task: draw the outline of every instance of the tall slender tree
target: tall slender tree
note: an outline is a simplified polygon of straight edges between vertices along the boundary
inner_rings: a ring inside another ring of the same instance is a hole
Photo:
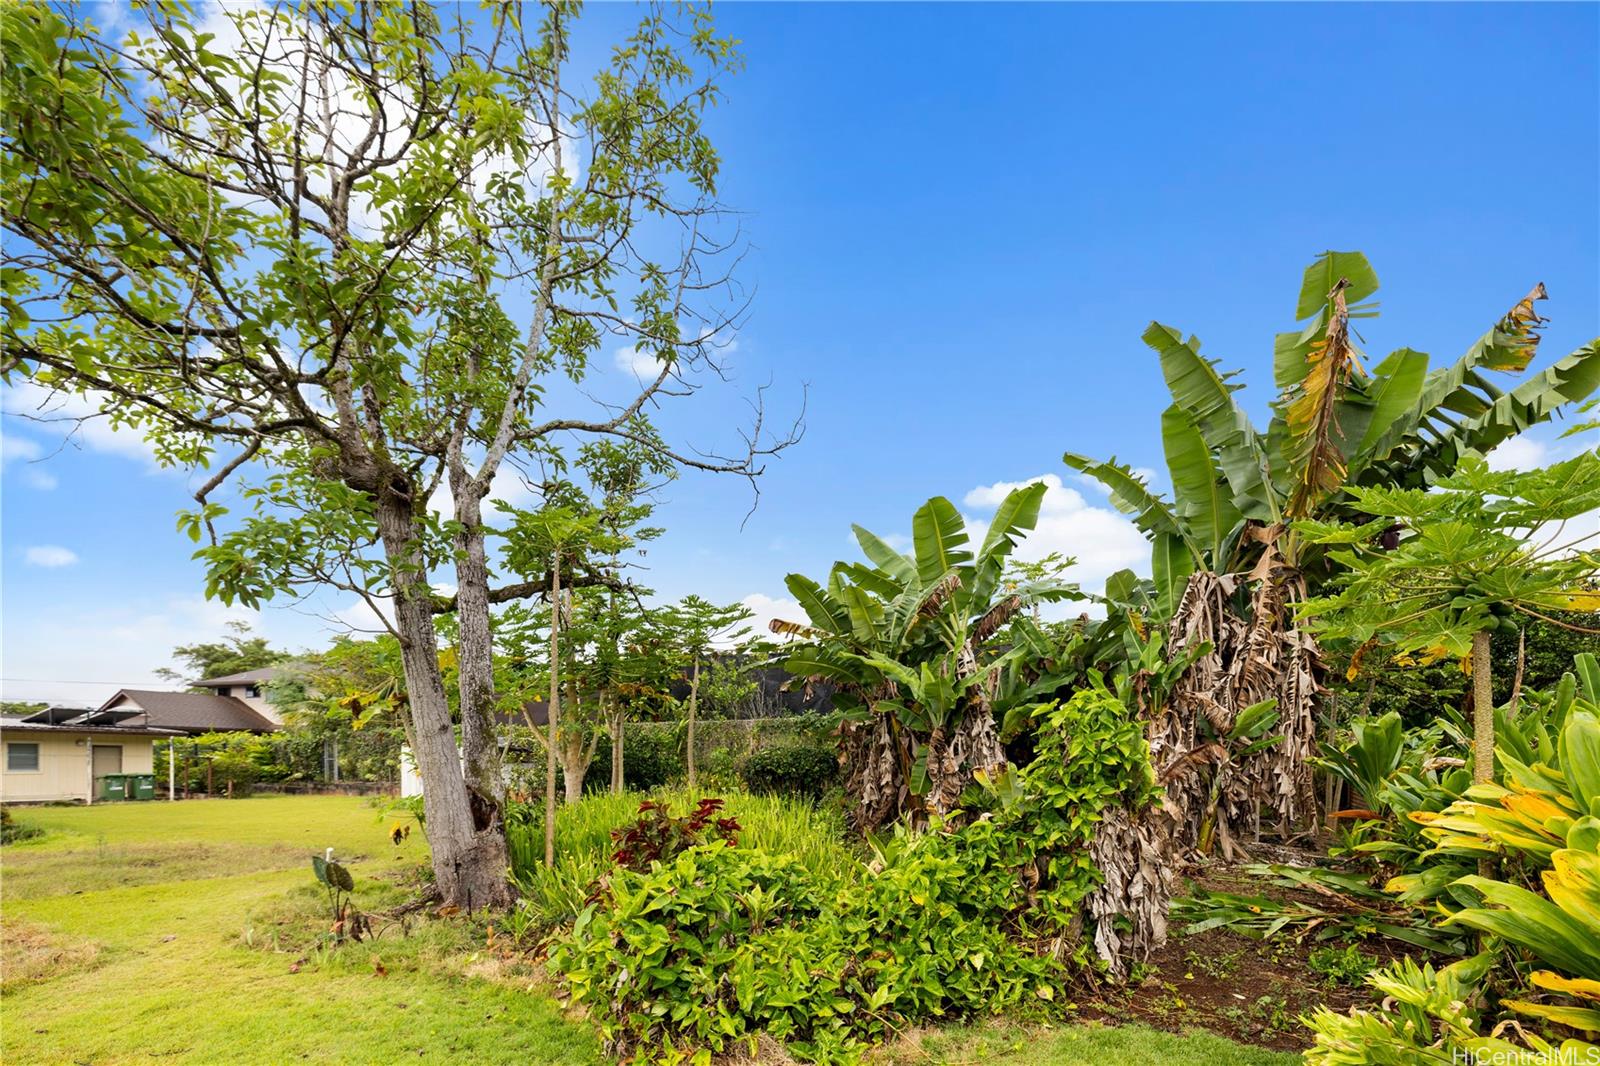
[[[689,789],[694,790],[697,782],[696,738],[698,703],[702,663],[715,644],[735,645],[749,635],[750,629],[742,624],[753,617],[753,611],[741,604],[716,605],[697,595],[689,595],[663,613],[662,623],[682,657],[682,661],[691,676],[687,705],[686,767]]]

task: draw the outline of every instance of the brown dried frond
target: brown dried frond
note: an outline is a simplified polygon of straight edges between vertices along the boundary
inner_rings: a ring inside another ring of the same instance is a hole
[[[1545,286],[1541,281],[1497,323],[1496,332],[1503,335],[1507,344],[1496,343],[1491,348],[1491,358],[1483,363],[1490,368],[1503,371],[1520,371],[1526,368],[1534,358],[1541,338],[1538,331],[1549,320],[1535,312],[1534,303],[1548,298]],[[1504,353],[1504,358],[1493,358],[1498,353]]]
[[[952,572],[947,574],[931,587],[918,605],[913,617],[914,621],[926,619],[938,613],[960,586],[961,582],[959,574]]]
[[[828,635],[824,631],[805,625],[775,618],[769,621],[769,630],[775,634],[785,636],[794,636],[809,639],[820,639]]]
[[[1020,596],[1013,594],[990,608],[975,624],[972,631],[971,642],[975,647],[984,643],[1010,621],[1023,606]]]
[[[1345,296],[1349,281],[1342,278],[1328,295],[1334,309],[1322,341],[1307,354],[1307,373],[1298,386],[1298,396],[1288,407],[1286,414],[1290,437],[1303,456],[1299,481],[1288,510],[1291,517],[1305,517],[1322,496],[1340,487],[1346,471],[1346,460],[1335,439],[1341,435],[1336,416],[1337,404],[1352,376],[1363,372],[1349,337],[1349,317]]]

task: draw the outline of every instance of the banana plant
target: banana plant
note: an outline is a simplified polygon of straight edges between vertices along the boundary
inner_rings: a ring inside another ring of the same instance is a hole
[[[1290,565],[1299,565],[1302,546],[1285,524],[1301,518],[1347,516],[1351,511],[1342,491],[1346,485],[1424,487],[1452,473],[1465,455],[1482,453],[1600,389],[1600,338],[1592,340],[1508,392],[1489,379],[1488,374],[1525,372],[1537,352],[1543,319],[1533,305],[1548,296],[1538,284],[1454,362],[1430,371],[1427,354],[1402,346],[1367,371],[1350,326],[1351,320],[1376,317],[1377,274],[1362,252],[1327,252],[1305,270],[1297,304],[1298,328],[1275,337],[1274,374],[1279,393],[1268,428],[1258,431],[1234,395],[1243,387],[1202,353],[1199,339],[1153,321],[1142,338],[1156,352],[1173,402],[1162,415],[1162,442],[1174,497],[1167,501],[1127,465],[1068,452],[1063,462],[1107,486],[1114,503],[1153,541],[1152,561],[1161,605],[1174,606],[1190,573],[1199,568],[1222,574],[1245,568],[1269,541],[1242,535],[1249,522],[1268,527]]]
[[[1600,388],[1600,338],[1585,345],[1508,392],[1491,381],[1490,373],[1521,374],[1535,356],[1544,319],[1534,305],[1547,297],[1541,284],[1519,301],[1455,362],[1433,370],[1425,353],[1401,347],[1368,370],[1351,322],[1376,316],[1377,272],[1360,252],[1326,252],[1305,271],[1296,308],[1297,327],[1274,339],[1274,379],[1279,392],[1268,427],[1258,430],[1238,401],[1235,376],[1201,354],[1199,339],[1153,321],[1142,338],[1157,354],[1173,402],[1162,415],[1162,442],[1173,492],[1169,501],[1125,464],[1067,452],[1065,464],[1104,483],[1114,505],[1129,516],[1151,541],[1152,623],[1167,623],[1174,651],[1209,643],[1174,702],[1181,711],[1230,718],[1263,699],[1279,700],[1281,744],[1260,752],[1249,774],[1264,785],[1260,800],[1275,812],[1281,830],[1307,821],[1316,808],[1308,766],[1315,739],[1314,703],[1323,669],[1317,642],[1294,618],[1295,609],[1327,576],[1325,554],[1295,527],[1300,520],[1342,521],[1356,516],[1349,488],[1425,487],[1453,473],[1464,458],[1482,453]],[[1189,810],[1187,824],[1198,827],[1197,811]]]
[[[844,716],[842,732],[847,788],[857,804],[856,822],[868,830],[904,815],[947,814],[978,770],[999,770],[1006,762],[997,727],[1007,708],[1056,686],[1045,661],[1052,649],[1023,610],[1029,604],[1078,596],[1076,588],[1051,579],[1006,582],[1006,563],[1021,538],[1036,525],[1046,485],[1035,483],[1013,490],[1001,504],[975,552],[961,513],[944,497],[931,498],[912,517],[912,552],[906,555],[861,526],[852,527],[866,562],[836,562],[824,584],[794,573],[785,582],[806,615],[806,623],[774,619],[771,630],[803,642],[789,650],[783,663],[792,675],[830,681]],[[993,647],[1004,630],[1010,639],[1006,651]]]

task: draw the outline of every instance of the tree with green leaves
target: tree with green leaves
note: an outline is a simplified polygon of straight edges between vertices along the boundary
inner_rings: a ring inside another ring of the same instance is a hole
[[[156,675],[171,681],[185,681],[190,682],[263,668],[280,663],[289,657],[287,652],[271,648],[266,638],[252,634],[250,624],[235,619],[227,624],[231,634],[217,641],[195,643],[174,648],[172,657],[186,665],[187,669],[182,672],[164,668],[156,670]]]
[[[359,778],[372,780],[393,779],[398,772],[401,746],[409,744],[405,681],[398,641],[385,633],[367,641],[341,635],[326,649],[300,656],[264,688],[266,699],[280,712],[286,725],[298,736],[319,742],[330,749],[336,765],[348,764]],[[448,655],[440,666],[448,672]]]
[[[786,585],[807,615],[808,623],[774,620],[772,632],[804,641],[785,656],[784,667],[797,676],[833,682],[835,706],[845,713],[842,742],[847,789],[856,805],[856,825],[866,831],[901,817],[948,813],[979,771],[995,771],[1007,763],[999,732],[1007,709],[1032,703],[1061,685],[1062,677],[1034,669],[1053,649],[1022,611],[1031,603],[1077,596],[1048,573],[1039,581],[1020,580],[1006,565],[1018,541],[1036,525],[1046,486],[1037,482],[1012,491],[999,506],[976,553],[967,547],[970,538],[960,513],[948,499],[935,496],[913,516],[913,554],[905,555],[859,525],[852,528],[868,562],[835,562],[825,586],[800,574],[789,574]]]
[[[744,604],[716,605],[693,593],[659,614],[658,623],[690,676],[690,686],[686,709],[686,764],[689,789],[694,790],[697,781],[696,728],[702,664],[715,645],[734,646],[749,636],[750,629],[742,624],[754,615]]]
[[[729,270],[739,254],[716,200],[717,155],[700,122],[739,57],[702,7],[646,8],[636,28],[587,73],[572,70],[574,5],[445,7],[421,3],[276,3],[196,9],[174,0],[140,6],[141,27],[114,35],[93,22],[91,7],[24,2],[1,8],[5,252],[0,278],[0,377],[10,385],[86,399],[116,425],[142,430],[162,463],[209,470],[181,527],[200,543],[208,595],[250,606],[305,586],[341,589],[370,604],[399,641],[438,890],[463,908],[508,901],[500,771],[493,732],[492,608],[551,588],[553,573],[496,584],[486,507],[529,456],[549,462],[569,440],[629,440],[681,466],[755,477],[776,442],[760,427],[729,457],[672,448],[648,420],[656,403],[714,375],[743,305]],[[643,369],[621,400],[587,399],[597,350],[625,343]],[[434,618],[455,615],[460,750],[441,671]],[[218,498],[231,484],[243,508],[233,515]],[[451,596],[434,588],[440,570],[454,578]]]
[[[1474,780],[1481,783],[1493,778],[1495,739],[1490,640],[1496,630],[1515,629],[1522,619],[1561,624],[1552,613],[1595,608],[1600,598],[1591,588],[1600,574],[1600,555],[1590,545],[1600,533],[1569,531],[1566,523],[1600,509],[1600,452],[1589,452],[1540,471],[1494,472],[1480,459],[1465,459],[1455,474],[1436,483],[1432,490],[1355,487],[1350,490],[1352,506],[1371,518],[1360,525],[1305,521],[1297,529],[1308,541],[1328,548],[1331,560],[1346,569],[1330,594],[1309,600],[1298,609],[1323,640],[1337,640],[1359,649],[1376,643],[1424,657],[1470,659],[1473,685]]]
[[[1157,353],[1173,402],[1162,415],[1162,440],[1175,498],[1163,499],[1127,466],[1067,452],[1066,465],[1098,479],[1152,542],[1150,609],[1142,621],[1165,625],[1174,654],[1205,646],[1173,696],[1197,752],[1206,729],[1194,725],[1203,716],[1216,733],[1227,734],[1240,712],[1267,699],[1277,700],[1281,741],[1232,766],[1223,842],[1256,833],[1263,804],[1276,814],[1280,829],[1308,821],[1315,808],[1307,761],[1313,749],[1322,663],[1314,638],[1294,621],[1294,610],[1329,576],[1320,545],[1307,544],[1296,522],[1358,518],[1347,488],[1380,486],[1421,488],[1451,474],[1463,458],[1486,451],[1600,387],[1600,340],[1588,343],[1506,392],[1493,382],[1490,373],[1522,373],[1536,354],[1542,320],[1534,306],[1546,293],[1537,285],[1456,361],[1431,371],[1427,354],[1402,347],[1367,370],[1351,322],[1376,316],[1377,273],[1360,252],[1326,252],[1306,269],[1296,306],[1297,328],[1274,339],[1274,377],[1280,391],[1267,429],[1257,429],[1238,402],[1233,375],[1200,354],[1199,340],[1153,321],[1143,339]],[[1188,773],[1225,772],[1205,759],[1187,759]],[[1203,819],[1198,804],[1188,818],[1191,842]],[[1174,756],[1184,758],[1182,737]]]

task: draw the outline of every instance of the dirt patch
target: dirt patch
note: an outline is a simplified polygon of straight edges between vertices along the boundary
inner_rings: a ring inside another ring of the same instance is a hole
[[[98,961],[101,947],[93,941],[54,934],[42,926],[12,918],[0,918],[0,991],[12,992],[21,987],[92,968]]]
[[[1302,1050],[1312,1044],[1310,1031],[1300,1020],[1322,1005],[1336,1012],[1373,1003],[1373,992],[1362,982],[1364,972],[1408,955],[1422,959],[1427,953],[1384,937],[1344,940],[1283,932],[1263,941],[1220,928],[1188,936],[1174,927],[1165,946],[1155,953],[1127,987],[1102,989],[1079,1000],[1081,1016],[1116,1024],[1134,1020],[1175,1033],[1199,1027],[1242,1043],[1286,1051]],[[1222,868],[1206,872],[1195,883],[1210,890],[1262,895],[1281,900],[1300,900],[1331,910],[1329,899],[1307,892],[1274,885],[1236,870]]]

